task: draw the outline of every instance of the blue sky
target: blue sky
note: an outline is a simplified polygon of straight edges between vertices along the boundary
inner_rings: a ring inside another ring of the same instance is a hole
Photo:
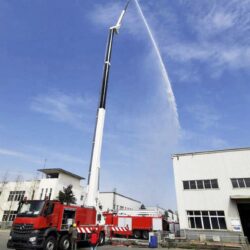
[[[250,120],[249,111],[250,97],[249,93],[250,83],[250,37],[249,33],[250,21],[250,1],[177,0],[141,0],[140,5],[152,30],[169,75],[178,111],[179,127],[175,121],[167,96],[166,83],[162,75],[159,62],[145,27],[133,1],[130,5],[119,35],[115,37],[108,94],[101,171],[101,190],[110,192],[115,188],[119,192],[142,201],[147,205],[158,205],[169,208],[176,208],[171,155],[175,153],[241,147],[248,147],[250,138],[249,131]],[[116,22],[125,1],[109,0],[85,0],[61,1],[38,0],[34,1],[14,0],[0,0],[0,137],[0,167],[2,177],[7,170],[10,179],[21,173],[24,179],[34,178],[36,169],[43,167],[45,158],[47,168],[59,167],[87,177],[103,64],[108,28]]]

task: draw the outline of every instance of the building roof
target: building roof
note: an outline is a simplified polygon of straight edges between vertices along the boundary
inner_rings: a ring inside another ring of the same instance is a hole
[[[172,158],[182,156],[193,155],[210,154],[226,152],[244,151],[250,151],[250,147],[246,147],[244,148],[240,148],[224,149],[217,150],[205,151],[191,152],[181,153],[177,153],[172,155]]]
[[[232,195],[231,194],[230,199],[235,200],[250,200],[250,195]]]
[[[58,174],[62,173],[81,180],[85,179],[85,178],[73,173],[63,169],[59,168],[48,168],[46,169],[38,169],[38,171],[39,171],[46,174]]]

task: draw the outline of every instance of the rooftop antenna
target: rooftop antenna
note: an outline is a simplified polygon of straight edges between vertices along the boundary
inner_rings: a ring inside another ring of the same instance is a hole
[[[43,170],[44,170],[46,166],[47,160],[47,158],[44,159]],[[42,177],[41,175],[42,178],[47,176],[44,174],[46,173],[42,173]]]
[[[44,160],[44,164],[43,169],[45,169],[47,161],[46,157]]]
[[[119,17],[115,25],[109,28],[109,34],[107,44],[105,57],[104,62],[103,74],[101,90],[99,105],[97,112],[96,124],[93,142],[92,147],[92,152],[90,164],[89,169],[88,179],[87,194],[85,205],[89,206],[93,206],[98,208],[99,192],[100,167],[100,163],[102,143],[104,123],[105,117],[106,99],[108,86],[109,73],[111,64],[111,57],[113,41],[114,34],[118,34],[122,23],[122,21],[128,7],[130,0],[126,4]]]

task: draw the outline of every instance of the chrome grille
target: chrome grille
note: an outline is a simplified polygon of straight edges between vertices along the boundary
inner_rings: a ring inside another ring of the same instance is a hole
[[[14,224],[12,229],[15,234],[28,234],[32,232],[33,228],[33,224]]]

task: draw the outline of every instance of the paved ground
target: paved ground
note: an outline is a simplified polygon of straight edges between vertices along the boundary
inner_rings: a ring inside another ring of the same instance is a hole
[[[2,250],[6,250],[7,248],[6,246],[9,234],[9,231],[1,230],[0,233],[0,249]]]
[[[98,247],[98,250],[147,250],[151,249],[146,247],[130,246],[123,246],[119,245],[115,246],[110,245],[106,245],[104,246]],[[9,236],[9,230],[0,230],[0,250],[10,250],[6,247]],[[89,247],[85,245],[85,246],[78,248],[80,250],[87,250],[91,249]],[[174,248],[176,249],[170,248],[161,248],[161,250],[165,249],[168,250],[188,250],[186,249],[180,249]],[[205,249],[208,250],[209,250],[209,248]],[[24,250],[28,250],[30,249],[26,249]],[[152,249],[153,250],[157,248]],[[198,249],[200,248],[195,248]],[[160,249],[159,247],[158,249]],[[230,249],[232,250],[232,248]],[[239,250],[239,248],[237,249]],[[250,248],[248,249],[250,250]]]
[[[139,247],[141,248],[136,247],[116,246],[104,245],[106,246],[98,247],[98,250],[129,250],[127,249],[136,250],[143,250],[147,249],[148,250],[150,248],[145,248]],[[9,235],[9,231],[7,230],[0,230],[0,250],[7,250],[7,247],[6,247]],[[90,248],[86,246],[84,247],[79,248],[83,250],[87,250]],[[167,249],[170,250],[172,249]],[[186,249],[181,249],[184,250]],[[176,248],[175,250],[177,250]]]

